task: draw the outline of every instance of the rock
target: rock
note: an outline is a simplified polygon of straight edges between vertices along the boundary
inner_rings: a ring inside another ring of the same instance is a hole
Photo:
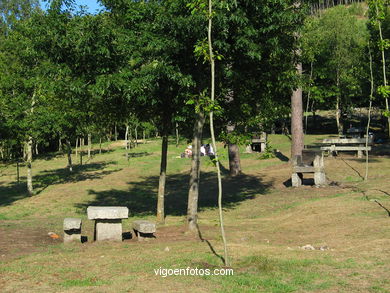
[[[308,244],[299,248],[302,248],[300,249],[307,250],[315,250],[315,249],[312,245]]]
[[[132,226],[134,230],[135,230],[142,233],[155,233],[156,231],[156,227],[155,223],[150,222],[145,220],[136,220],[138,221],[134,221]]]
[[[99,219],[127,219],[128,217],[129,212],[127,207],[113,206],[89,206],[87,209],[88,219],[92,220]]]
[[[115,220],[114,219],[108,220],[104,220],[96,219],[95,226],[95,240],[98,241],[106,241],[104,240],[113,241],[122,241],[122,224],[121,219]]]
[[[69,230],[77,229],[81,229],[82,222],[81,219],[77,218],[65,218],[63,223],[63,227],[64,231]]]
[[[73,241],[77,242],[81,242],[81,229],[82,223],[81,219],[77,218],[65,218],[63,223],[64,233],[64,243],[73,242]]]

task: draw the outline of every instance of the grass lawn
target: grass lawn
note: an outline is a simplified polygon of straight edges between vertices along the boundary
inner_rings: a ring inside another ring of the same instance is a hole
[[[71,175],[66,168],[66,158],[62,155],[37,158],[33,164],[34,185],[37,195],[27,198],[25,190],[25,167],[21,167],[21,182],[16,184],[16,165],[0,165],[0,292],[253,292],[390,292],[390,217],[386,208],[390,210],[390,158],[381,151],[374,152],[370,160],[369,181],[363,181],[366,159],[358,159],[352,154],[342,153],[339,157],[325,157],[326,176],[331,185],[323,188],[308,186],[289,188],[290,166],[288,160],[290,144],[288,137],[280,135],[269,135],[271,147],[279,150],[277,158],[261,159],[259,154],[241,154],[243,175],[232,178],[228,176],[227,150],[220,146],[224,176],[224,207],[229,254],[234,275],[166,276],[156,275],[155,270],[195,268],[212,271],[223,268],[220,258],[223,251],[218,222],[216,176],[213,165],[207,157],[202,157],[201,189],[199,203],[199,235],[188,234],[185,229],[185,220],[190,164],[190,160],[177,158],[185,147],[184,141],[177,149],[173,141],[169,146],[166,197],[166,225],[159,227],[154,240],[139,243],[134,238],[118,243],[93,243],[93,223],[86,218],[86,208],[90,205],[120,205],[129,207],[130,219],[123,221],[123,230],[129,233],[133,219],[154,219],[160,160],[160,141],[154,139],[131,150],[128,162],[121,142],[106,143],[102,154],[95,153],[89,161],[84,154],[83,165],[77,163]],[[64,217],[79,217],[83,219],[82,234],[90,240],[86,243],[63,245],[61,239],[53,240],[46,233],[54,232],[62,236],[62,225]],[[327,135],[306,135],[306,145],[316,145]],[[311,244],[316,250],[305,250],[300,247]]]

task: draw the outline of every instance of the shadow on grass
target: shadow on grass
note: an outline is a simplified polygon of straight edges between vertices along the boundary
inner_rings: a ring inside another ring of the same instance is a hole
[[[38,195],[50,185],[58,184],[73,183],[87,180],[98,179],[115,172],[119,171],[121,170],[99,171],[104,169],[109,165],[115,162],[106,162],[104,163],[93,163],[82,165],[77,165],[73,167],[73,172],[69,172],[68,168],[62,168],[44,171],[41,172],[33,177],[33,184],[35,195]],[[22,182],[18,183],[17,182],[6,184],[3,182],[0,187],[0,206],[5,206],[28,196],[25,183],[26,177],[21,177]]]
[[[127,183],[131,186],[128,190],[121,190],[113,189],[102,191],[89,190],[89,194],[95,195],[95,200],[86,203],[75,205],[84,213],[88,206],[128,206],[130,216],[137,215],[146,215],[155,214],[157,201],[157,191],[159,176],[151,176],[145,177],[141,181],[131,182]],[[235,177],[225,177],[223,180],[223,204],[224,208],[232,208],[240,202],[246,200],[254,198],[256,194],[264,194],[273,182],[264,183],[257,177],[243,174]],[[178,216],[186,214],[187,207],[189,174],[174,174],[167,176],[165,203],[165,214]],[[202,172],[201,177],[199,199],[199,210],[217,207],[217,178],[215,172]]]

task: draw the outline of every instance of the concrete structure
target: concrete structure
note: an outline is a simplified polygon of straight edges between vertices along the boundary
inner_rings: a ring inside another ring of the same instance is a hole
[[[156,232],[156,227],[155,223],[154,223],[144,220],[133,221],[133,229],[138,239],[138,241],[141,241],[145,239],[146,238],[152,238],[155,236],[152,234]]]
[[[299,187],[302,183],[304,173],[314,173],[314,182],[316,186],[323,186],[327,184],[326,179],[323,157],[320,152],[316,151],[311,151],[305,150],[302,152],[302,156],[294,156],[292,164],[292,174],[291,179],[293,187]]]
[[[82,223],[81,219],[77,218],[65,218],[63,223],[64,235],[64,243],[67,243],[75,241],[76,242],[81,242],[81,229]]]
[[[128,218],[128,214],[129,212],[127,207],[109,206],[89,206],[87,209],[88,219],[95,220],[94,241],[101,241],[105,240],[112,241],[122,241],[122,219]]]
[[[331,138],[327,139],[323,139],[322,143],[323,145],[320,150],[328,152],[332,156],[339,151],[357,151],[358,158],[363,158],[363,151],[367,153],[371,150],[371,146],[365,146],[366,142],[366,138]],[[372,145],[373,141],[372,137],[368,137],[368,145]]]

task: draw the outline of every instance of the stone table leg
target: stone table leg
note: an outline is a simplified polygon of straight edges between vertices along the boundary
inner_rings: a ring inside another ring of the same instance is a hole
[[[315,172],[314,175],[314,182],[316,186],[325,186],[326,184],[326,177],[325,172]]]
[[[98,219],[96,220],[95,221],[95,234],[94,232],[95,241],[102,241],[106,240],[113,241],[122,241],[122,220],[120,219]]]
[[[292,186],[294,187],[298,187],[302,185],[302,175],[295,172],[293,172],[291,178],[292,182]]]

